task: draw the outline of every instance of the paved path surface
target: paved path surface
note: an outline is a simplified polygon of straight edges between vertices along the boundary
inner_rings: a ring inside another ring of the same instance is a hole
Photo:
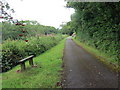
[[[65,45],[64,55],[63,59],[64,65],[63,78],[62,83],[65,85],[62,87],[67,88],[117,88],[118,86],[118,82],[117,73],[114,73],[109,70],[102,64],[97,60],[96,59],[95,57],[91,55],[80,47],[75,44],[70,38],[67,38]]]

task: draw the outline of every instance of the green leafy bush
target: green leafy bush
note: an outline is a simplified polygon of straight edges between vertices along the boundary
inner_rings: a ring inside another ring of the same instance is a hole
[[[36,56],[44,52],[57,44],[59,41],[63,39],[63,37],[61,36],[48,36],[46,37],[32,37],[28,39],[28,42],[26,42],[22,40],[7,40],[3,43],[2,48],[2,62],[1,69],[2,67],[2,72],[4,72],[8,70],[17,65],[17,62],[22,59],[30,55],[34,55]]]
[[[108,61],[116,63],[118,63],[117,61],[119,60],[120,52],[118,51],[120,48],[120,39],[118,33],[119,35],[120,25],[120,20],[119,18],[120,14],[117,12],[120,12],[120,3],[114,2],[101,2],[103,3],[97,2],[68,2],[67,5],[67,7],[70,7],[75,9],[75,13],[71,16],[70,26],[68,23],[66,27],[72,27],[69,29],[75,28],[72,30],[75,30],[76,34],[76,39],[80,40],[79,41],[84,43],[88,45],[89,46],[91,46],[100,51],[100,52],[105,54],[111,58],[113,59]]]

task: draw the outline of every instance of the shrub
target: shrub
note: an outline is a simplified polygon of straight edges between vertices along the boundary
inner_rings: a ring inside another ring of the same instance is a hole
[[[2,67],[2,72],[4,72],[8,70],[13,68],[13,67],[17,65],[18,61],[30,55],[34,55],[36,56],[44,52],[54,46],[61,40],[64,38],[61,36],[49,36],[47,37],[32,37],[28,39],[28,42],[21,40],[7,40],[3,43],[2,48],[2,62],[1,69]]]

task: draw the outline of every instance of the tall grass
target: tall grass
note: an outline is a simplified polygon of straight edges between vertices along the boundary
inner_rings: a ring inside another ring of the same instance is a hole
[[[111,56],[111,57],[106,53],[102,52],[95,48],[90,46],[85,43],[79,41],[73,38],[73,40],[75,43],[83,48],[88,52],[96,57],[101,63],[105,64],[105,66],[106,66],[111,70],[113,71],[120,72],[119,63],[119,62],[114,59],[117,59],[113,57],[115,56]]]

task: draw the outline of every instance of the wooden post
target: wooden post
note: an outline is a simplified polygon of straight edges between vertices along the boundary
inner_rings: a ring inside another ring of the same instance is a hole
[[[29,63],[32,67],[33,65],[33,58],[30,58],[29,61]]]
[[[24,71],[25,69],[25,62],[22,62],[21,65],[21,71]]]

